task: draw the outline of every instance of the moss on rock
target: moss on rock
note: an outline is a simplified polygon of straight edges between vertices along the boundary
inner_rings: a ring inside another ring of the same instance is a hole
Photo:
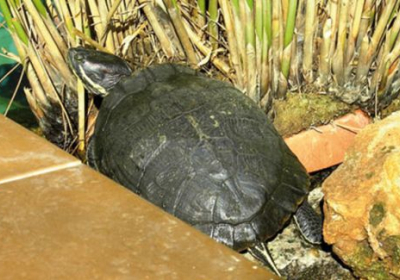
[[[294,93],[288,93],[286,100],[276,100],[274,103],[274,124],[280,134],[286,137],[307,129],[311,127],[328,123],[332,120],[348,113],[354,109],[352,106],[342,102],[330,95],[313,93],[302,94]]]
[[[386,252],[391,252],[390,257],[382,258],[377,258],[367,241],[360,243],[352,256],[345,260],[345,262],[355,269],[354,274],[364,279],[377,280],[396,280],[400,279],[400,236],[391,236],[381,241],[382,246]]]
[[[398,98],[393,101],[392,102],[388,107],[382,110],[382,118],[384,118],[388,116],[392,113],[400,110],[400,98]]]
[[[374,227],[376,227],[383,219],[385,215],[385,208],[383,203],[378,203],[374,205],[370,211],[369,216],[369,223]]]

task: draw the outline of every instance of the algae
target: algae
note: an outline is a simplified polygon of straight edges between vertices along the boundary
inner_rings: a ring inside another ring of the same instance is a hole
[[[381,242],[382,244],[383,249],[391,255],[393,263],[393,266],[399,267],[400,265],[400,236],[389,236]]]
[[[305,269],[300,265],[296,264],[291,264],[284,269],[283,275],[289,279],[303,280],[318,279],[333,279],[350,280],[354,280],[356,279],[349,270],[343,267],[338,263],[319,263],[321,264],[316,264],[312,266]]]
[[[354,107],[339,100],[332,95],[313,93],[306,93],[302,94],[296,93],[288,93],[286,100],[275,100],[273,106],[273,112],[274,124],[276,128],[281,135],[286,137],[307,129],[311,127],[329,123],[333,119],[340,117],[352,111],[356,107]]]
[[[368,179],[370,179],[374,177],[375,173],[376,172],[370,171],[372,172],[369,172],[364,176]]]
[[[389,106],[382,110],[381,115],[382,118],[384,118],[388,116],[392,113],[400,110],[400,98],[396,98],[398,99],[393,100]]]
[[[383,203],[378,203],[373,206],[369,213],[369,223],[374,227],[375,227],[380,224],[383,219],[385,215],[385,208]]]
[[[399,263],[400,255],[400,236],[390,236],[381,241],[380,242],[384,250],[389,253],[389,257],[381,259],[376,256],[366,240],[361,242],[355,251],[353,255],[345,260],[348,265],[353,268],[354,274],[364,279],[379,280],[391,280],[400,279]]]
[[[389,276],[382,264],[378,261],[373,259],[374,255],[373,251],[370,247],[367,241],[362,241],[359,245],[353,255],[345,261],[354,269],[354,272],[357,276],[368,279],[385,280],[389,279],[388,276]]]

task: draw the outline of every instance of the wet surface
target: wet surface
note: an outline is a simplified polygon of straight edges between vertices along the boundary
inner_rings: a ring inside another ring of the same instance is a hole
[[[71,166],[76,166],[80,161],[56,147],[50,144],[44,139],[28,131],[24,128],[0,114],[0,183],[6,182],[47,172]]]

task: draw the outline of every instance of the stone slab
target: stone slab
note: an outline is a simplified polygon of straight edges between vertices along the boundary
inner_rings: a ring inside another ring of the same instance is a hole
[[[57,147],[51,144],[45,139],[38,136],[7,118],[0,114],[0,184],[3,183],[56,170],[79,165],[80,161]]]
[[[86,166],[81,166],[65,169],[2,184],[0,190],[0,279],[231,279],[279,279],[266,270],[248,261],[242,256],[168,214]]]
[[[343,162],[345,154],[347,150],[353,142],[355,137],[360,130],[372,121],[370,117],[360,110],[357,110],[333,121],[329,124],[320,126],[300,133],[296,135],[286,138],[285,141],[294,154],[298,157],[309,173],[318,171],[323,169],[328,168]]]

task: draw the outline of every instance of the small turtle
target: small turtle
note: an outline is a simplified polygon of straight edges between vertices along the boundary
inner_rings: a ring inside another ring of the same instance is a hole
[[[208,78],[187,67],[170,64],[152,66],[134,74],[126,62],[119,57],[101,52],[84,48],[69,49],[68,60],[71,68],[90,92],[103,97],[93,136],[88,146],[88,161],[91,166],[173,215],[183,220],[220,242],[240,252],[275,235],[296,211],[308,194],[309,178],[303,166],[290,150],[262,110],[251,100],[230,84]],[[299,223],[308,240],[318,243],[321,239],[321,223],[313,217],[308,205],[304,204],[297,213]]]

